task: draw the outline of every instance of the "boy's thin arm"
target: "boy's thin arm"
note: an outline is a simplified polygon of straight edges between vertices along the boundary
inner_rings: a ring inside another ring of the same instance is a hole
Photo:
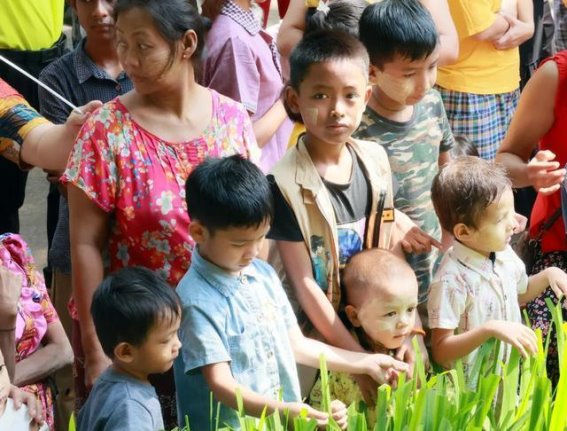
[[[567,274],[559,268],[553,267],[549,267],[529,277],[528,282],[528,287],[525,293],[518,295],[518,300],[521,306],[522,305],[526,304],[538,296],[549,286],[550,286],[558,298],[565,296],[565,292],[567,291]]]
[[[310,259],[303,242],[277,241],[277,246],[287,274],[290,280],[299,303],[316,329],[320,332],[328,343],[346,349],[354,351],[363,351],[362,347],[355,340],[338,317],[332,305],[322,290],[313,278],[313,274]]]
[[[287,115],[282,100],[278,99],[264,115],[253,123],[253,128],[257,143],[260,148],[263,148],[273,136],[287,117]]]
[[[491,337],[496,338],[515,347],[521,354],[525,358],[537,352],[537,339],[533,330],[519,322],[498,320],[490,320],[477,327],[457,335],[454,334],[454,329],[442,329],[438,328],[432,329],[432,347],[433,357],[436,362],[445,367],[449,367],[454,360],[464,357],[477,348]]]
[[[404,372],[408,370],[408,365],[387,355],[379,354],[371,354],[351,351],[335,347],[316,340],[305,337],[301,332],[300,328],[297,325],[288,331],[288,334],[295,358],[297,362],[314,368],[318,368],[321,355],[324,355],[327,365],[330,370],[355,374],[366,374],[370,376],[379,383],[386,383],[399,372]]]
[[[244,409],[246,414],[252,416],[259,417],[266,407],[266,414],[270,414],[277,410],[281,412],[288,410],[292,416],[298,415],[302,409],[306,409],[309,417],[316,419],[319,425],[324,425],[327,421],[327,414],[314,409],[300,402],[292,403],[275,400],[259,394],[244,386],[238,384],[233,376],[228,361],[202,366],[201,371],[216,400],[226,406],[236,410],[238,407],[236,393],[239,389],[242,400]]]
[[[433,358],[435,362],[448,369],[455,360],[465,357],[489,339],[492,335],[486,325],[482,325],[471,330],[457,335],[454,334],[454,329],[446,329],[436,328],[432,329],[431,344]]]

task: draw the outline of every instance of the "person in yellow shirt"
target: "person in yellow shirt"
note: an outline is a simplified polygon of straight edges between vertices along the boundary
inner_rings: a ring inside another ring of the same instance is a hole
[[[533,35],[533,0],[448,0],[449,8],[459,36],[459,56],[457,62],[439,68],[438,73],[437,85],[443,99],[448,118],[454,135],[464,135],[477,146],[480,156],[488,160],[493,160],[517,105],[519,94],[519,45]]]
[[[36,77],[47,64],[61,56],[65,50],[65,38],[62,32],[65,0],[35,0],[31,1],[13,0],[2,0],[0,8],[0,55],[15,63]],[[0,214],[0,233],[10,232],[19,233],[19,218],[18,211],[24,201],[27,172],[20,170],[18,166],[4,158],[0,158],[0,198],[2,202],[2,210]],[[39,110],[38,87],[34,82],[26,78],[5,64],[0,62],[0,77],[18,91],[33,108]],[[52,196],[52,200],[58,204],[59,195]],[[57,211],[59,205],[54,205],[53,209]]]

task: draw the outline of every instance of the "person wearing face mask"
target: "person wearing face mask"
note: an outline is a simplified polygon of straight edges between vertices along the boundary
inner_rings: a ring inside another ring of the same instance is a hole
[[[384,0],[365,9],[360,21],[360,38],[370,54],[370,78],[374,84],[372,94],[355,136],[360,139],[374,141],[386,150],[397,190],[394,191],[394,206],[406,214],[421,229],[439,241],[442,237],[442,231],[431,200],[430,188],[439,167],[450,160],[449,152],[454,145],[454,141],[439,93],[432,88],[435,81],[439,50],[438,36],[431,14],[416,0]],[[422,305],[426,302],[429,285],[440,253],[438,249],[434,248],[416,253],[406,253],[406,258],[416,274],[419,284],[419,300]],[[425,307],[419,307],[424,323],[427,316]]]

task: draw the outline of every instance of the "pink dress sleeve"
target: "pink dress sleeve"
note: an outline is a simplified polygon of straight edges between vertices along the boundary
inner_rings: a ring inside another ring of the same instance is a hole
[[[261,153],[254,134],[251,120],[243,105],[229,98],[214,92],[213,97],[218,97],[216,118],[223,125],[222,129],[225,136],[215,136],[214,138],[221,147],[217,157],[224,157],[236,154],[240,154],[244,157],[249,159],[256,164],[259,162]]]
[[[217,53],[217,58],[213,59],[208,59],[207,64],[215,64],[214,69],[208,74],[210,78],[206,85],[224,95],[242,103],[247,110],[253,114],[257,112],[260,89],[260,85],[261,79],[255,59],[248,45],[237,36],[226,39],[225,43]],[[231,76],[231,80],[226,78]]]
[[[120,143],[109,141],[108,136],[114,136],[121,128],[121,112],[117,111],[118,107],[115,103],[109,102],[93,114],[85,123],[79,133],[72,151],[65,171],[61,181],[67,184],[72,184],[80,189],[105,212],[113,212],[115,205],[116,191],[119,186],[118,181],[117,168],[115,160],[115,152]]]

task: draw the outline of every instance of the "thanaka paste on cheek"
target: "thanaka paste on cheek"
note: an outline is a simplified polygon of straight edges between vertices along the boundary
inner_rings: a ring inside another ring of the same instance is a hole
[[[415,85],[413,81],[414,80],[395,77],[390,74],[378,70],[376,73],[376,77],[375,82],[381,91],[391,99],[402,104],[406,104],[407,98],[415,91]]]
[[[310,123],[315,123],[317,122],[318,114],[318,108],[307,108],[305,111],[307,119]]]

